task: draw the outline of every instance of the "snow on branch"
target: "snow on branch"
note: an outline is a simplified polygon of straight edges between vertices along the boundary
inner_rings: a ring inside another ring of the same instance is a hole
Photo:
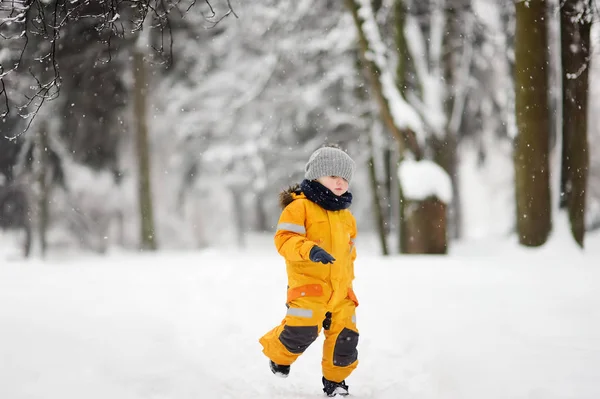
[[[432,13],[432,31],[429,39],[425,38],[415,17],[408,15],[406,17],[404,33],[406,37],[406,43],[412,59],[415,70],[423,91],[422,103],[416,103],[420,100],[415,97],[413,104],[418,107],[427,124],[439,138],[445,134],[446,118],[443,107],[443,100],[445,93],[440,63],[442,58],[442,45],[444,29],[443,20],[440,10],[436,8]],[[429,58],[426,43],[427,39],[431,41]]]
[[[390,112],[397,128],[401,130],[409,129],[415,133],[420,144],[425,143],[425,134],[423,124],[419,115],[410,104],[408,104],[402,96],[397,86],[386,57],[386,48],[381,36],[373,11],[370,0],[355,0],[358,6],[358,15],[362,22],[362,29],[368,44],[369,51],[366,55],[368,60],[374,62],[380,72],[379,79],[381,83],[384,95],[389,105]]]
[[[410,200],[416,200],[421,201],[431,197],[434,197],[447,204],[451,202],[453,197],[452,184],[450,177],[445,170],[434,162],[429,160],[416,161],[411,159],[405,159],[400,163],[397,173],[404,197]]]

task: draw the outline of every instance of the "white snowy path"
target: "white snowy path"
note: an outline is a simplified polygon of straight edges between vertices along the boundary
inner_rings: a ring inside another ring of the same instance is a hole
[[[37,262],[0,262],[0,399],[135,399],[320,398],[320,338],[294,366],[287,381],[271,375],[257,339],[284,317],[285,280],[283,263],[270,247],[248,252],[216,251],[182,254],[130,255]],[[371,254],[358,257],[356,290],[361,304],[357,313],[360,332],[359,367],[348,380],[353,397],[384,399],[503,399],[510,398],[553,399],[600,399],[600,252],[591,250],[584,257],[575,252],[489,252],[482,247],[481,251],[458,252],[450,257],[393,257],[386,260]]]

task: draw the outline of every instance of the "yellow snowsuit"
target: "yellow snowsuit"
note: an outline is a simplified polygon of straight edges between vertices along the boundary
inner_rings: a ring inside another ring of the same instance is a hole
[[[282,203],[285,207],[280,217],[274,240],[278,251],[286,260],[288,281],[287,302],[287,313],[281,324],[266,334],[259,340],[263,347],[264,354],[274,362],[281,365],[291,365],[317,337],[323,325],[327,326],[326,315],[330,315],[330,328],[324,330],[325,340],[323,348],[322,367],[323,376],[330,381],[341,382],[358,366],[357,354],[358,334],[355,312],[358,302],[352,288],[356,251],[354,244],[357,231],[355,219],[349,210],[328,211],[306,198],[304,194],[290,191],[282,193]],[[310,261],[309,252],[314,245],[321,247],[335,258],[334,264],[323,264]]]

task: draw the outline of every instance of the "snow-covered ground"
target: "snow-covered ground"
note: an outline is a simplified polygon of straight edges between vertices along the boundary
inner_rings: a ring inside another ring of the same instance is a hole
[[[271,375],[257,339],[283,318],[286,282],[283,264],[268,237],[254,239],[250,250],[214,249],[201,252],[144,254],[114,253],[106,257],[78,256],[53,257],[47,261],[0,261],[0,399],[139,399],[322,398],[320,379],[320,338],[292,368],[290,378],[283,380]],[[379,257],[369,241],[359,247],[356,288],[361,304],[357,312],[361,336],[359,346],[360,366],[347,382],[354,398],[398,399],[526,399],[600,399],[600,234],[588,238],[588,251],[579,252],[564,233],[539,250],[520,249],[512,243],[471,242],[455,245],[450,256]]]

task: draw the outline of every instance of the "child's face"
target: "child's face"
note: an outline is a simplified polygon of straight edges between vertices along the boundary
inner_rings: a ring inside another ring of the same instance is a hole
[[[348,181],[341,177],[337,176],[323,176],[325,177],[318,178],[317,181],[327,188],[332,191],[335,195],[340,196],[344,194],[348,191],[349,185]]]

